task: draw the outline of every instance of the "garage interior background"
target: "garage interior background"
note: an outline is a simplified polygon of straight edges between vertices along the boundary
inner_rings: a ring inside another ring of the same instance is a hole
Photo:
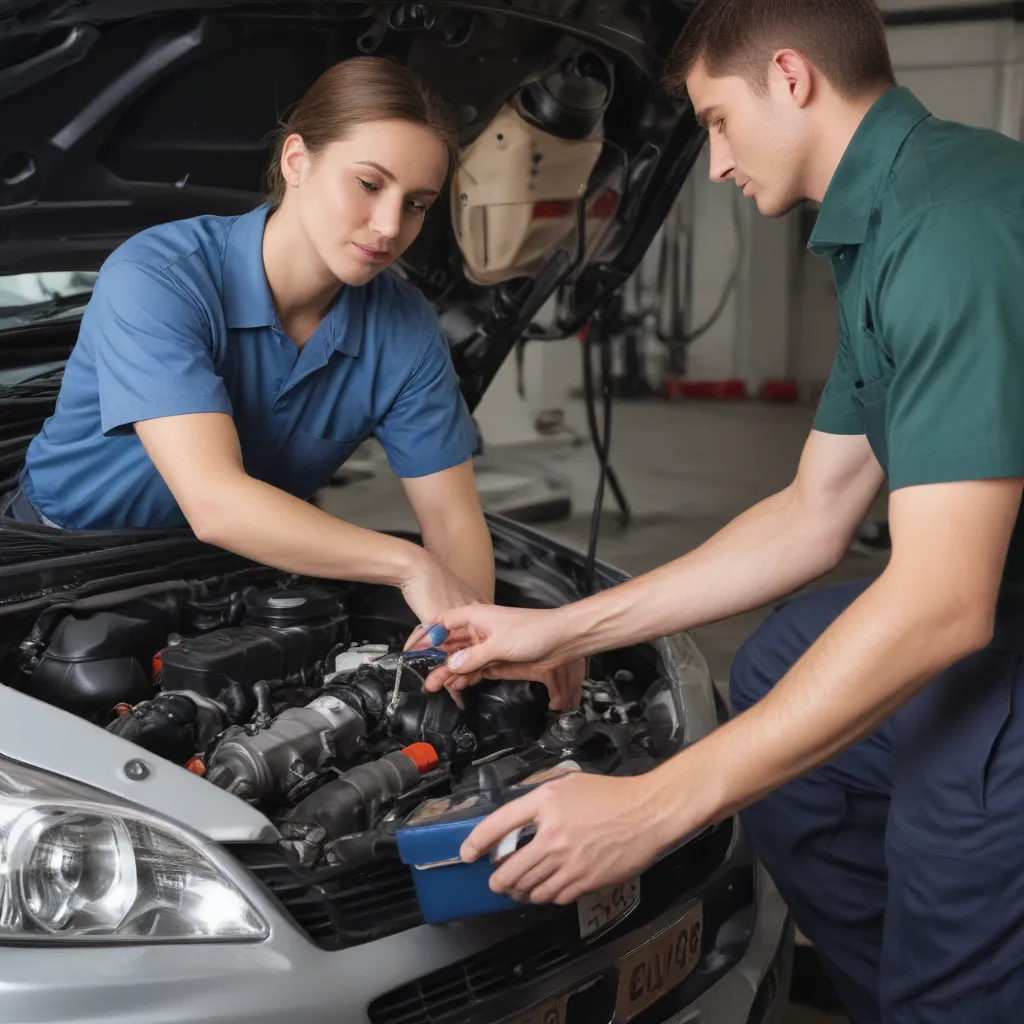
[[[626,292],[626,314],[646,316],[638,331],[648,385],[663,392],[668,371],[667,347],[652,334],[651,315],[659,316],[663,333],[671,327],[673,302],[662,271],[666,243],[678,240],[679,300],[681,327],[686,334],[705,326],[721,304],[720,316],[685,349],[687,379],[735,389],[741,384],[747,395],[758,397],[765,383],[783,382],[782,395],[794,389],[801,403],[814,403],[830,368],[837,340],[837,313],[829,263],[811,256],[804,247],[813,223],[813,211],[801,210],[776,220],[765,219],[735,188],[712,184],[708,179],[708,155],[705,149],[668,223],[652,245],[641,267],[639,309],[633,281]],[[935,115],[997,130],[1019,140],[1024,120],[1024,26],[1012,17],[1019,4],[962,1],[944,8],[933,0],[881,0],[880,7],[893,19],[909,23],[889,26],[888,37],[898,82],[912,89]],[[521,370],[511,358],[479,407],[477,418],[486,441],[492,445],[535,440],[537,417],[551,410],[563,410],[566,424],[584,433],[587,428],[581,404],[566,401],[582,389],[580,342],[571,340],[528,344],[523,352]],[[957,14],[955,22],[916,24],[916,18],[940,17],[952,7]],[[616,349],[616,376],[624,374],[622,344]]]

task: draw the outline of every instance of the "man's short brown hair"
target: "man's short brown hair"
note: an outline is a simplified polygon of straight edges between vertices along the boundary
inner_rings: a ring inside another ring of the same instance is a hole
[[[763,95],[767,91],[769,65],[774,53],[783,48],[794,48],[816,66],[840,95],[852,99],[877,86],[896,84],[883,25],[875,0],[698,0],[668,61],[664,78],[666,88],[675,94],[684,92],[686,77],[700,60],[712,76],[738,75],[748,81],[756,92]]]

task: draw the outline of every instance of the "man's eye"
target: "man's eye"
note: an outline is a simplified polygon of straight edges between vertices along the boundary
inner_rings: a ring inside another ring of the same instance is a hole
[[[724,128],[724,118],[717,118],[713,124],[714,128],[720,131]]]
[[[379,186],[372,182],[359,178],[360,185],[368,192],[378,192]]]

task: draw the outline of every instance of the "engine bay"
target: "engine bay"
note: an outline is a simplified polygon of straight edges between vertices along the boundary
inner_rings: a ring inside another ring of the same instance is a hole
[[[426,657],[398,658],[413,623],[399,593],[392,588],[303,579],[266,572],[152,584],[52,605],[38,615],[11,655],[17,666],[12,685],[184,768],[260,810],[275,824],[284,844],[304,866],[366,866],[393,847],[394,828],[429,800],[518,784],[569,761],[584,771],[638,775],[675,751],[680,740],[679,707],[672,684],[638,647],[593,659],[578,709],[551,711],[545,686],[531,681],[487,680],[462,692],[463,708],[447,692],[427,693],[423,682],[435,663]],[[536,603],[505,583],[503,603]]]

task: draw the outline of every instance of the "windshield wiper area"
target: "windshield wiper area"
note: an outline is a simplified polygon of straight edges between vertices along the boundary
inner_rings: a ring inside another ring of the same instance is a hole
[[[8,319],[23,323],[40,321],[86,305],[91,297],[91,290],[61,295],[39,301],[0,307],[0,320]]]

